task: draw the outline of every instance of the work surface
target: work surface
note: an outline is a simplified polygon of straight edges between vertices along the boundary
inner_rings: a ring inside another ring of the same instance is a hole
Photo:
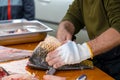
[[[57,71],[55,74],[55,75],[60,76],[66,77],[67,79],[68,80],[74,80],[78,77],[83,74],[87,75],[87,80],[114,80],[114,79],[102,71],[96,67],[93,68],[95,69],[89,70],[91,69],[83,70],[78,70],[64,71]],[[6,47],[9,47],[21,49],[32,50],[37,46],[38,42],[36,42],[34,43],[21,44],[17,45],[10,45]],[[45,71],[41,70],[37,70],[28,68],[26,69],[32,73],[34,73],[38,76],[40,77],[38,78],[42,78],[42,77],[45,73]]]

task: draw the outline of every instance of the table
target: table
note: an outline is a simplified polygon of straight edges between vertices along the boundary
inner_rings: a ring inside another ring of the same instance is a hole
[[[68,79],[66,80],[74,80],[79,76],[83,74],[86,74],[87,76],[87,80],[116,80],[114,79],[102,71],[96,67],[94,69],[90,70],[91,69],[83,70],[78,70],[64,71],[57,71],[55,74],[55,75],[65,77]],[[33,43],[28,43],[24,44],[12,45],[6,46],[9,47],[21,49],[32,50],[37,46],[39,42],[35,42]],[[28,68],[27,70],[31,72],[31,73],[35,73],[38,77],[39,75],[39,78],[42,78],[43,75],[45,75],[45,71],[41,70],[37,70]]]

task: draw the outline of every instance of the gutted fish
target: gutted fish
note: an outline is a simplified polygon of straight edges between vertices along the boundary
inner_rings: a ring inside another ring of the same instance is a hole
[[[13,60],[21,59],[29,57],[32,55],[32,51],[28,50],[24,50],[12,48],[1,46],[0,47],[0,62],[3,62]]]
[[[6,76],[1,79],[2,80],[40,80],[38,79],[33,75],[23,74],[11,74],[13,75]]]
[[[47,36],[45,40],[39,43],[37,47],[35,48],[32,55],[29,59],[29,61],[28,66],[39,69],[49,69],[52,67],[50,66],[49,66],[45,60],[47,53],[54,50],[62,44],[56,39],[56,38],[51,36]],[[92,69],[93,68],[93,64],[92,61],[88,60],[86,60],[82,62],[81,63],[69,65],[65,65],[57,69],[60,70],[64,70],[79,69]]]

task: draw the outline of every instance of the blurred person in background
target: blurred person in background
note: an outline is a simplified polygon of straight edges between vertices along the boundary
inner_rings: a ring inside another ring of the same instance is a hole
[[[0,20],[4,20],[17,19],[22,19],[33,20],[35,15],[35,11],[34,0],[0,0]]]
[[[94,65],[96,66],[111,76],[117,80],[120,80],[120,0],[74,0],[74,2],[70,6],[66,14],[63,19],[59,25],[57,33],[57,37],[59,41],[60,41],[64,44],[56,49],[56,50],[51,52],[47,54],[46,60],[50,66],[52,66],[55,68],[68,64],[72,64],[79,63],[84,60],[91,58],[93,58]],[[82,44],[78,44],[73,41],[71,41],[72,37],[80,31],[80,30],[84,28],[85,27],[88,33],[90,40]],[[45,80],[54,80],[54,76],[56,79],[57,80],[64,80],[64,78],[55,76],[47,75],[44,76]]]

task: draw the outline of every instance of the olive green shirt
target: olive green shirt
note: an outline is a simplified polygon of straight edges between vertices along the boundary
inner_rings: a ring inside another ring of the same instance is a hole
[[[75,34],[81,29],[85,27],[86,27],[86,29],[90,38],[91,39],[92,39],[98,36],[103,32],[109,28],[111,27],[115,29],[119,32],[120,32],[120,0],[74,0],[74,2],[70,5],[68,10],[62,21],[67,20],[71,21],[74,24],[75,28]]]

